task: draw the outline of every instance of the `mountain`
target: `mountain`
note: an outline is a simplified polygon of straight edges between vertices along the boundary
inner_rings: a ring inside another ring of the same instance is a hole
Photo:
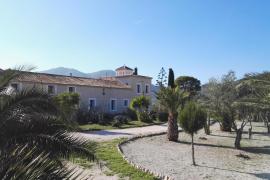
[[[94,73],[90,73],[86,74],[89,75],[87,76],[93,78],[108,77],[112,77],[116,75],[116,72],[112,70],[100,70],[102,71],[92,72]]]
[[[56,68],[55,68],[43,71],[40,71],[40,73],[56,74],[59,75],[65,75],[69,76],[71,72],[72,74],[72,76],[83,77],[93,78],[97,78],[109,76],[114,76],[116,75],[115,71],[111,70],[103,70],[91,73],[85,73],[72,68],[58,67]]]

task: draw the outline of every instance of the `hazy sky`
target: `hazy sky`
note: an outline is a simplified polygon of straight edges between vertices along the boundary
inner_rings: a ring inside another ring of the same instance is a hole
[[[15,65],[28,64],[37,66],[39,71],[60,66],[75,68],[84,72],[91,72],[103,69],[114,69],[124,64],[133,67],[138,66],[139,73],[156,77],[161,67],[173,68],[176,75],[192,75],[205,82],[212,76],[219,76],[232,69],[240,76],[247,72],[270,70],[270,0],[264,0],[185,0],[165,0],[161,1],[155,0],[75,0],[0,0],[0,68],[14,67]]]

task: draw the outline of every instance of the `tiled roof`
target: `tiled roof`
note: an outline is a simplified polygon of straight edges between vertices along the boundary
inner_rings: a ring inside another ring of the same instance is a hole
[[[79,77],[69,76],[57,75],[41,73],[25,72],[23,73],[13,81],[26,82],[36,83],[53,84],[72,85],[84,86],[99,87],[118,88],[124,89],[129,88],[131,87],[117,80],[112,80],[96,79]]]
[[[121,76],[115,76],[115,79],[121,78],[132,77],[140,77],[145,78],[152,79],[152,77],[140,75],[125,75]]]
[[[122,66],[116,69],[116,71],[121,70],[132,70],[133,72],[133,69],[128,67],[124,65],[125,66]]]

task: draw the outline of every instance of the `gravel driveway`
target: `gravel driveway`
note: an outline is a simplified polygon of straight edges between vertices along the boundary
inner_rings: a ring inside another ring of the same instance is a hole
[[[247,139],[248,135],[246,134],[243,135],[242,145],[245,151],[235,150],[233,147],[235,133],[227,133],[219,131],[219,126],[216,124],[212,126],[212,135],[207,136],[202,132],[196,135],[195,144],[195,158],[198,166],[191,166],[191,155],[190,136],[182,132],[180,133],[179,142],[168,142],[166,139],[166,135],[162,135],[137,139],[137,140],[122,145],[122,150],[127,158],[134,163],[152,171],[163,174],[178,180],[185,179],[194,180],[207,179],[224,180],[222,179],[238,180],[243,179],[247,180],[260,179],[270,179],[270,138],[269,134],[265,134],[266,128],[261,125],[263,124],[254,124],[254,133],[252,141]],[[242,153],[249,156],[249,160],[237,157],[238,153]],[[198,138],[200,137],[204,137],[208,139]]]
[[[129,138],[137,136],[145,135],[162,133],[167,131],[167,125],[165,124],[161,125],[155,125],[143,127],[133,128],[122,129],[110,130],[93,131],[89,132],[77,133],[72,133],[76,136],[80,137],[85,138],[88,140],[100,142],[103,141],[107,141],[119,138]]]

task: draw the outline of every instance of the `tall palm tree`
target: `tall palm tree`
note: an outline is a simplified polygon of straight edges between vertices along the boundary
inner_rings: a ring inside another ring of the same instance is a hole
[[[168,126],[167,137],[169,141],[177,141],[178,139],[178,128],[177,119],[178,111],[179,107],[184,104],[184,93],[177,88],[173,88],[169,87],[165,88],[166,87],[161,87],[160,91],[157,94],[157,98],[162,106],[164,106],[167,110],[169,115],[168,118]]]
[[[53,102],[52,97],[45,93],[36,89],[23,90],[20,92],[9,91],[8,85],[12,79],[16,78],[22,74],[21,71],[11,70],[7,70],[0,73],[0,179],[6,180],[11,179],[72,179],[74,175],[74,169],[67,168],[63,160],[67,160],[74,154],[80,154],[92,160],[94,159],[93,151],[88,150],[94,147],[94,145],[89,145],[92,147],[87,147],[87,142],[74,137],[69,134],[68,129],[69,126],[67,122],[59,117],[59,111]]]

